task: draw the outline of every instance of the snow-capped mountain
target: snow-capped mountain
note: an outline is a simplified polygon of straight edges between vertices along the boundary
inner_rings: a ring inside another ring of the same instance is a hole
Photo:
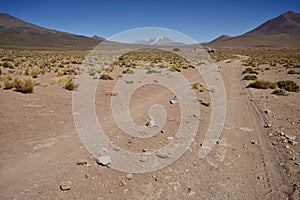
[[[147,41],[143,40],[139,40],[133,43],[138,44],[155,45],[158,46],[180,46],[185,45],[184,43],[176,42],[164,36],[157,36],[152,38]]]

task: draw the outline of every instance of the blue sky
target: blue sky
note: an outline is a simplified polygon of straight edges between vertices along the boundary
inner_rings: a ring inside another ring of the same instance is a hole
[[[19,0],[8,1],[4,0],[0,2],[0,12],[7,13],[22,19],[25,21],[48,28],[88,36],[99,35],[107,38],[120,32],[135,28],[148,27],[161,27],[176,30],[189,36],[198,42],[209,41],[223,34],[235,36],[246,32],[252,29],[271,18],[275,17],[289,10],[300,13],[300,0],[261,0],[243,1],[239,0],[205,1],[198,0],[190,1],[186,0],[182,1],[157,0],[147,1],[140,0],[136,1],[107,1],[97,0],[73,1],[53,0],[49,1],[33,0],[29,1]]]

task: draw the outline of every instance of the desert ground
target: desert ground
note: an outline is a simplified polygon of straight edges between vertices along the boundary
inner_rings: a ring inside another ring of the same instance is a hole
[[[299,97],[300,71],[300,49],[257,49],[255,50],[219,50],[210,54],[211,58],[223,80],[226,92],[226,116],[222,133],[214,147],[206,157],[200,159],[198,155],[210,122],[212,105],[210,95],[219,89],[207,85],[191,63],[186,63],[179,58],[159,52],[164,59],[152,62],[153,56],[147,52],[128,54],[115,62],[113,51],[106,51],[100,54],[106,58],[101,61],[102,66],[108,66],[105,72],[100,68],[84,68],[84,62],[89,52],[83,51],[60,52],[56,51],[1,51],[0,129],[0,199],[135,199],[139,200],[158,199],[299,199],[300,193],[299,141],[300,117]],[[177,73],[183,75],[190,83],[189,89],[195,93],[200,115],[196,117],[199,124],[196,137],[185,153],[174,162],[163,168],[149,173],[138,173],[122,172],[112,168],[110,164],[100,165],[83,144],[77,131],[73,117],[72,103],[73,93],[81,89],[82,84],[77,85],[75,77],[87,74],[92,81],[98,83],[95,94],[95,109],[99,123],[109,139],[117,146],[128,151],[141,153],[161,148],[175,138],[175,134],[180,125],[181,108],[179,99],[175,99],[171,90],[154,83],[145,85],[134,92],[129,103],[130,116],[137,125],[146,126],[149,122],[148,109],[154,104],[161,103],[167,114],[166,123],[157,134],[149,138],[139,138],[130,136],[122,131],[114,120],[111,108],[111,99],[115,94],[113,89],[119,79],[129,85],[136,81],[131,78],[141,66],[146,66],[149,73],[159,76],[163,65],[171,76]],[[202,62],[192,55],[196,52],[182,48],[181,53],[190,55],[192,62]],[[135,54],[142,56],[134,59]],[[248,85],[258,80],[257,84]],[[279,82],[287,80],[291,82]]]

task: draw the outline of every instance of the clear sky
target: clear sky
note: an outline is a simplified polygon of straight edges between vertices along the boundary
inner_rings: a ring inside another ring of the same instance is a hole
[[[209,41],[223,34],[234,36],[244,33],[254,28],[264,22],[281,14],[290,10],[300,13],[300,0],[254,0],[250,1],[236,0],[219,0],[221,1],[208,0],[204,1],[198,0],[189,1],[163,0],[136,0],[132,1],[128,0],[118,1],[108,0],[104,1],[100,0],[71,1],[55,0],[48,1],[36,0],[0,0],[0,12],[10,14],[28,22],[48,28],[88,36],[98,35],[107,38],[110,36],[129,29],[145,27],[162,27],[176,30],[189,36],[198,42]]]

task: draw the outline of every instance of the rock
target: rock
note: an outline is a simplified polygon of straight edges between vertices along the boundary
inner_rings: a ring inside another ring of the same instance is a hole
[[[256,141],[252,140],[250,140],[251,144],[256,144]]]
[[[178,101],[174,99],[173,99],[169,101],[170,104],[174,104],[173,105],[178,103]]]
[[[84,159],[81,159],[77,160],[76,164],[79,165],[87,165],[88,163],[88,161]]]
[[[288,134],[285,134],[285,136],[288,140],[292,140],[295,141],[296,140],[296,136]]]
[[[294,160],[292,161],[296,160],[296,156],[292,156],[294,157],[290,157],[289,160]]]
[[[298,143],[298,142],[291,140],[289,140],[288,143],[292,145],[297,145]]]
[[[169,157],[168,154],[164,153],[156,153],[155,155],[159,158],[165,159]]]
[[[279,131],[280,136],[285,136],[285,133],[281,131]]]
[[[162,133],[166,132],[162,129],[161,132]]]
[[[173,140],[175,138],[171,136],[172,137],[167,137],[168,140]]]
[[[108,155],[106,156],[101,156],[96,159],[97,163],[103,166],[105,166],[109,165],[112,161],[110,156]]]
[[[271,128],[271,124],[266,124],[265,126],[264,124],[264,128]]]
[[[189,196],[191,196],[195,194],[197,193],[190,188],[188,188]]]
[[[151,128],[155,126],[155,121],[154,123],[153,119],[150,118],[146,124],[146,126]]]
[[[60,184],[60,188],[62,191],[66,191],[71,190],[72,182],[70,181],[65,181]]]
[[[132,173],[128,173],[126,176],[126,177],[128,180],[132,180],[134,176],[133,175]]]

